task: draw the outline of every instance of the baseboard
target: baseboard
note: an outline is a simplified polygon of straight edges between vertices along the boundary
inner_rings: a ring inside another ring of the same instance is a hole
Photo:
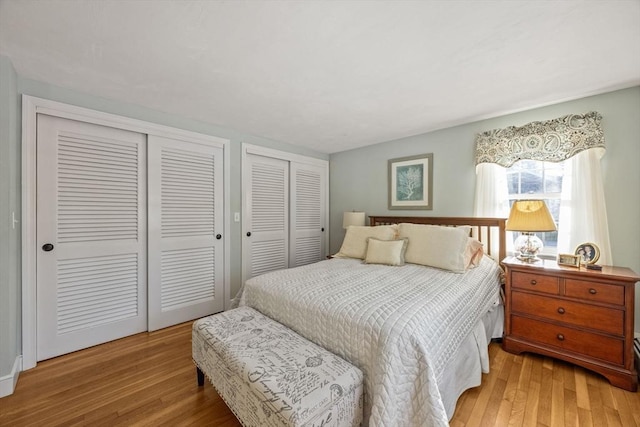
[[[20,355],[16,357],[11,373],[5,376],[0,377],[0,398],[13,394],[15,387],[17,383],[18,377],[22,369],[22,356]]]

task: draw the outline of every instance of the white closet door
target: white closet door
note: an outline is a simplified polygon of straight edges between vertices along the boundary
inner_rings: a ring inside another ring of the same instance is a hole
[[[289,267],[295,267],[317,262],[323,259],[325,255],[326,215],[325,211],[326,201],[326,168],[295,162],[291,162],[290,166],[291,180],[291,227]]]
[[[148,144],[149,242],[149,331],[223,311],[224,306],[223,283],[224,254],[223,241],[223,148],[154,136],[150,135]]]
[[[37,334],[37,359],[41,360],[147,330],[146,317],[146,228],[145,135],[41,114],[37,119],[37,280],[36,288]]]
[[[247,171],[244,176],[245,184],[245,220],[243,230],[243,280],[271,271],[288,267],[289,251],[288,245],[289,237],[289,162],[282,160],[247,153],[246,161]]]

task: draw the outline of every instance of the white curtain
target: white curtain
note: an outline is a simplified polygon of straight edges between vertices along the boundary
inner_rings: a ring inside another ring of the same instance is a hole
[[[581,152],[566,160],[562,189],[560,215],[560,225],[558,231],[558,253],[572,253],[579,244],[589,242],[595,243],[600,249],[598,264],[613,265],[611,250],[600,160],[605,153],[604,148],[593,148]],[[570,223],[570,227],[565,226]]]
[[[474,206],[474,216],[479,217],[488,217],[507,218],[509,214],[508,190],[506,172],[507,169],[495,163],[481,163],[476,166],[476,186]],[[492,254],[497,254],[499,239],[498,233],[491,235],[492,248],[490,248]],[[508,232],[506,251],[511,252],[513,240]]]
[[[509,213],[508,191],[506,173],[506,168],[494,163],[481,163],[476,166],[476,176],[477,174],[474,209],[474,216],[479,217],[508,217]]]

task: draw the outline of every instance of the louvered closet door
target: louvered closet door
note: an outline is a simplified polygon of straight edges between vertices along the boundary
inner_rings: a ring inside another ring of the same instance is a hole
[[[326,169],[321,167],[295,162],[291,162],[290,170],[291,176],[291,225],[290,256],[289,267],[295,267],[317,262],[324,259],[325,249],[325,231]]]
[[[37,258],[37,359],[41,360],[147,330],[146,315],[146,227],[145,136],[137,133],[38,114],[37,123],[37,239],[39,247]]]
[[[150,135],[148,147],[149,215],[149,330],[154,330],[221,311],[224,305],[223,286],[224,251],[223,246],[223,148],[154,136]]]
[[[277,159],[251,154],[247,154],[248,178],[245,182],[245,221],[243,241],[243,252],[244,280],[267,272],[288,267],[289,253],[288,243],[289,215],[289,162]]]

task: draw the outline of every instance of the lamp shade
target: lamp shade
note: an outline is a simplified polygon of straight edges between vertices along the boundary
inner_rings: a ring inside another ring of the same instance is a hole
[[[556,226],[544,200],[516,200],[512,206],[506,226],[506,230],[511,231],[532,232],[555,231]]]
[[[343,228],[346,229],[351,225],[358,226],[365,226],[365,212],[358,212],[352,211],[354,212],[344,212],[343,217]]]

